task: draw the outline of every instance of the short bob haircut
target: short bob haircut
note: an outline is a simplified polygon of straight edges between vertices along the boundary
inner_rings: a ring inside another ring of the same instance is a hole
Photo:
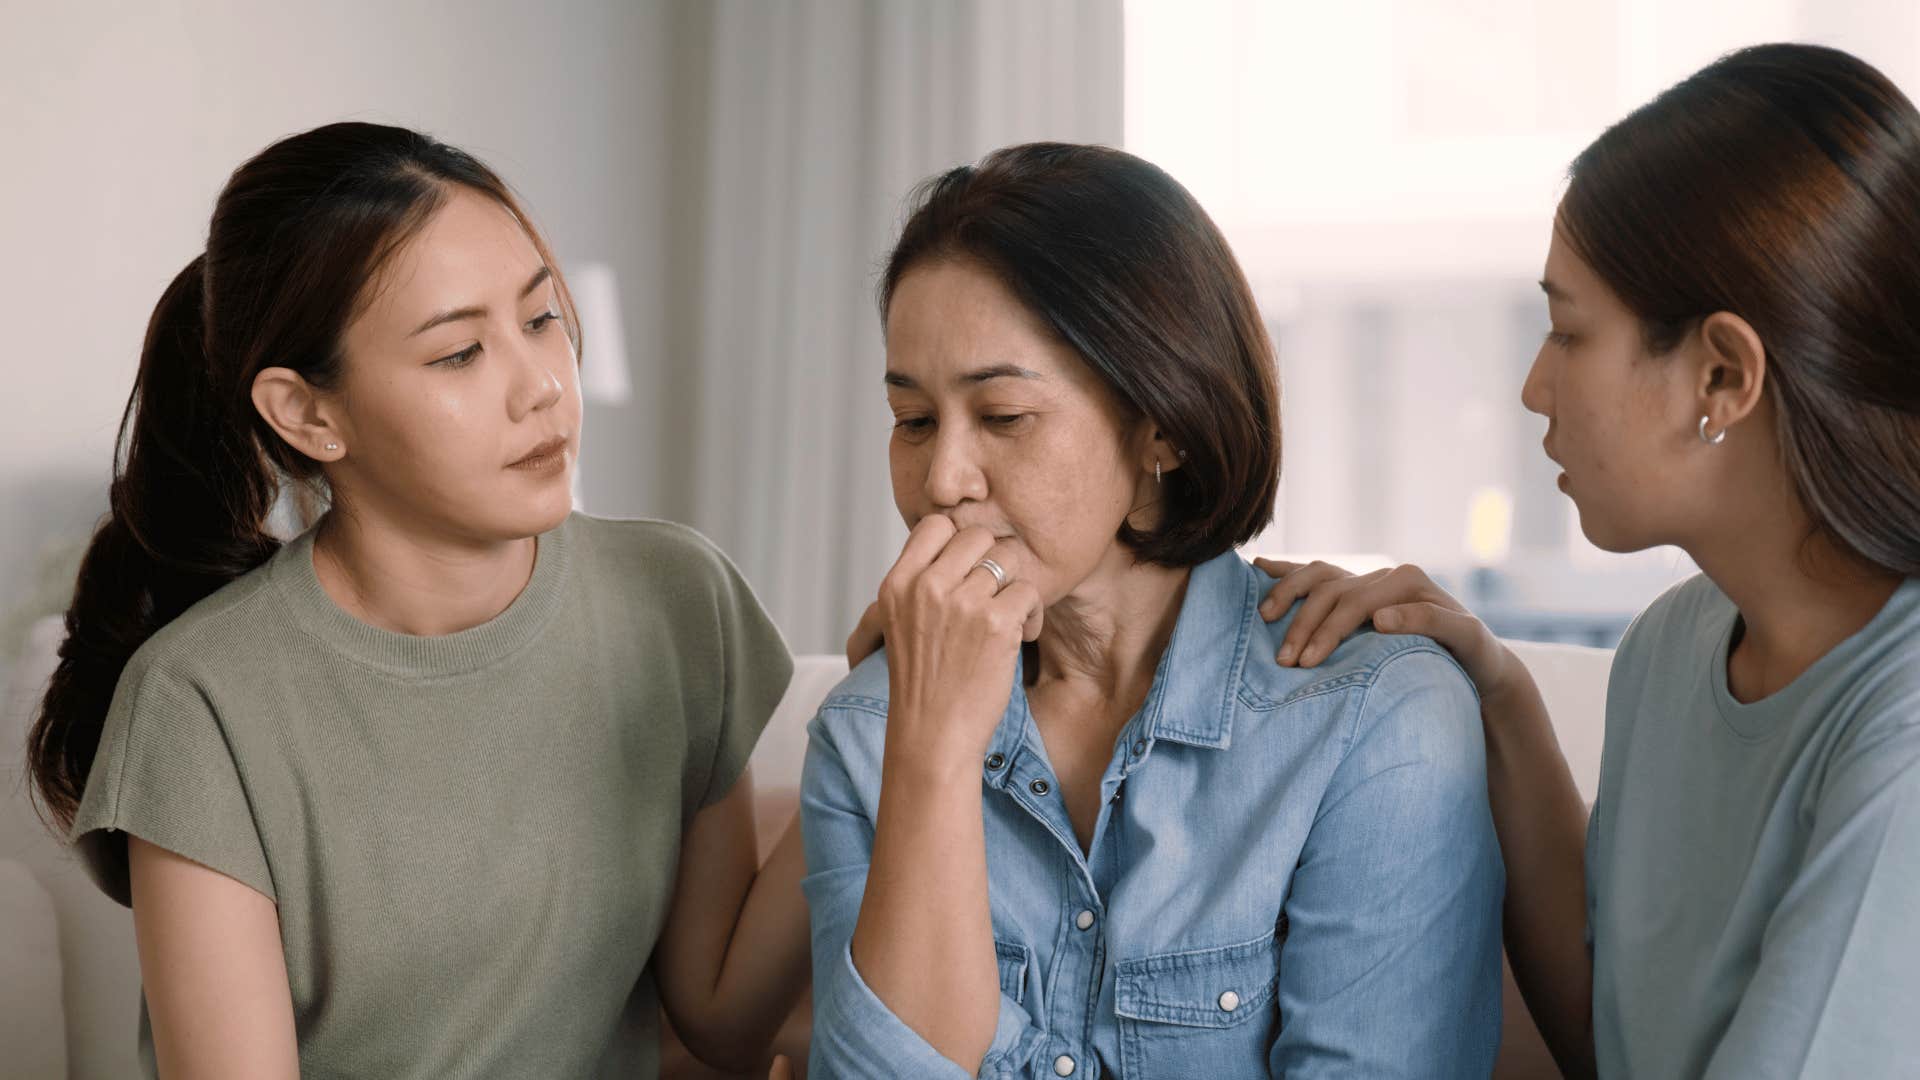
[[[1165,475],[1164,517],[1151,532],[1123,524],[1118,538],[1142,561],[1170,566],[1194,566],[1252,539],[1273,515],[1281,460],[1279,390],[1273,350],[1244,275],[1219,230],[1191,194],[1159,167],[1119,150],[1093,145],[1031,143],[995,150],[977,165],[956,167],[921,184],[911,201],[911,213],[887,262],[878,295],[883,326],[899,281],[916,266],[936,260],[970,261],[995,276],[1085,361],[1122,403],[1152,422],[1182,457],[1182,467]]]

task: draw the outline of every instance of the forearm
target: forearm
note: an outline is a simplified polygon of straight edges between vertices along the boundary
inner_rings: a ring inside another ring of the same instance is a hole
[[[1584,855],[1587,810],[1560,749],[1539,690],[1515,660],[1511,668],[1522,673],[1505,687],[1483,696],[1490,805],[1508,876],[1504,918],[1506,948],[1517,985],[1564,1074],[1573,1077],[1593,1075],[1591,1017],[1592,964],[1585,940],[1586,911]]]
[[[796,814],[753,881],[725,951],[712,997],[703,1012],[713,1020],[706,1041],[735,1048],[755,1048],[754,1063],[758,1064],[758,1048],[768,1045],[795,1004],[808,978],[809,950],[808,910],[799,885],[805,871],[799,820]]]
[[[933,771],[897,759],[889,747],[866,886],[851,944],[852,963],[875,996],[940,1054],[975,1074],[993,1041],[999,1010],[999,987],[989,909],[984,830],[979,777],[974,769]]]

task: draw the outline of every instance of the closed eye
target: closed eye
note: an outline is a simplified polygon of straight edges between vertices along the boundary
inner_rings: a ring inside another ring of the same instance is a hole
[[[1549,330],[1545,336],[1546,343],[1562,348],[1569,347],[1573,340],[1571,335],[1556,331]]]
[[[544,331],[554,322],[559,319],[558,313],[551,310],[547,310],[525,324],[528,331],[536,334]]]

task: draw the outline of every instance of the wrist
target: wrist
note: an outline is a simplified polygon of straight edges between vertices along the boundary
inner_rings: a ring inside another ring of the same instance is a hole
[[[962,745],[960,740],[938,735],[954,730],[948,723],[937,721],[924,725],[890,724],[882,764],[884,781],[898,780],[911,785],[915,790],[932,793],[970,791],[977,793],[985,751]],[[937,735],[930,739],[894,737],[909,727]]]
[[[1510,648],[1502,643],[1483,683],[1478,686],[1483,720],[1489,738],[1515,735],[1528,726],[1530,719],[1544,712],[1544,703],[1539,691],[1525,665]]]

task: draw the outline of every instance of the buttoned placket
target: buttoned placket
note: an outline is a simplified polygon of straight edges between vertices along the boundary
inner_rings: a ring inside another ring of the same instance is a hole
[[[1078,872],[1059,907],[1067,925],[1049,977],[1047,1028],[1055,1075],[1094,1078],[1104,1075],[1094,1050],[1093,1027],[1106,967],[1106,898],[1122,869],[1117,844],[1125,780],[1151,756],[1151,713],[1157,712],[1158,700],[1152,698],[1122,730],[1101,783],[1102,799],[1088,851],[1082,852],[1023,691],[1014,701],[1019,713],[998,734],[984,762],[984,779],[989,789],[1014,800],[1026,814],[1049,831]]]

